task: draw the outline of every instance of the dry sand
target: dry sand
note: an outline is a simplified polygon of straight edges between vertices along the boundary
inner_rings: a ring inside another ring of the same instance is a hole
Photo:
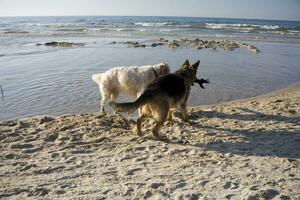
[[[300,199],[300,84],[289,89],[261,97],[240,101],[236,101],[218,105],[190,108],[190,124],[183,123],[180,113],[175,113],[175,122],[167,122],[160,132],[169,138],[170,142],[157,141],[152,137],[150,130],[153,125],[151,121],[146,124],[143,130],[147,132],[145,137],[140,138],[131,131],[134,123],[124,117],[115,115],[93,114],[72,115],[55,118],[46,117],[41,119],[34,118],[21,121],[17,120],[0,123],[0,145],[1,151],[0,176],[1,180],[0,193],[0,198],[6,199],[250,199]]]

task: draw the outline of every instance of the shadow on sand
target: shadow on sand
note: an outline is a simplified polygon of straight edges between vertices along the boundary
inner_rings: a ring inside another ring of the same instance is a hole
[[[224,153],[229,153],[248,156],[270,156],[293,159],[300,159],[300,117],[298,116],[293,117],[277,115],[269,115],[244,108],[237,108],[245,114],[233,113],[235,114],[230,114],[214,111],[198,111],[192,112],[190,118],[192,122],[191,126],[196,129],[204,129],[212,132],[214,134],[208,134],[211,136],[222,134],[225,136],[235,136],[243,139],[242,142],[217,140],[217,142],[209,142],[205,144],[200,143],[192,145],[208,150],[216,151]],[[221,127],[212,123],[212,125],[203,125],[195,122],[194,119],[198,119],[202,117],[211,118],[218,118],[221,120],[227,120],[252,121],[252,123],[258,123],[257,126],[251,126],[251,128],[246,128],[242,126],[234,128],[225,126]],[[280,126],[276,126],[276,123],[288,123],[289,128],[281,128]],[[270,122],[270,129],[267,125],[260,128],[259,123],[263,121],[265,123]]]

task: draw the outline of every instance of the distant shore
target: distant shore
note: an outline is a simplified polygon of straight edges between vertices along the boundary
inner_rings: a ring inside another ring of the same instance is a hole
[[[300,153],[300,84],[298,83],[285,89],[268,94],[253,98],[206,106],[189,108],[190,124],[184,123],[179,112],[174,113],[175,122],[166,122],[160,133],[169,138],[169,142],[158,141],[151,135],[152,121],[148,121],[142,128],[147,134],[141,138],[131,131],[135,122],[119,115],[97,113],[52,117],[33,118],[0,122],[1,159],[0,172],[1,179],[0,198],[24,198],[28,199],[45,198],[58,199],[56,198],[113,199],[256,199],[296,199],[300,197],[299,187]]]

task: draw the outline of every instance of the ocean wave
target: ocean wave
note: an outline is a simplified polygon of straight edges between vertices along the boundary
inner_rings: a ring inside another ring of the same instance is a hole
[[[54,22],[56,23],[31,23],[25,24],[30,27],[30,26],[33,27],[39,27],[44,28],[42,27],[51,28],[60,28],[77,27],[86,26],[86,24],[84,23],[64,23],[60,22],[62,23]]]
[[[119,29],[114,29],[118,32],[129,32],[136,31],[136,29],[124,28],[117,28]]]
[[[133,23],[137,26],[146,26],[144,27],[153,26],[173,26],[177,24],[178,23],[172,22],[158,22],[154,23],[148,22],[135,22],[137,23]]]
[[[249,33],[262,34],[267,35],[265,34],[274,35],[300,36],[300,27],[297,26],[293,27],[288,27],[276,25],[267,25],[247,24],[238,24],[218,23],[205,23],[205,24],[204,28],[209,29],[215,29],[226,30],[236,32],[245,33]]]
[[[206,19],[201,18],[197,19],[179,18],[138,18],[108,17],[104,20],[98,17],[82,17],[78,18],[62,17],[60,18],[34,18],[31,20],[25,21],[20,18],[4,20],[0,22],[0,36],[12,36],[17,37],[24,36],[28,37],[51,36],[74,36],[78,35],[79,37],[98,36],[123,36],[127,34],[130,37],[143,36],[149,36],[154,37],[163,35],[178,36],[183,36],[214,35],[223,34],[230,38],[233,34],[234,37],[254,37],[273,38],[277,37],[284,38],[299,38],[300,34],[300,22],[291,22],[263,20],[254,20]]]
[[[300,36],[300,31],[292,30],[287,30],[279,31],[281,30],[277,30],[275,31],[259,31],[259,33],[264,34],[270,34],[283,35],[298,36]]]
[[[1,32],[4,34],[29,34],[29,32],[27,31],[11,30],[8,30],[6,31]]]
[[[189,27],[192,25],[186,24],[179,24],[175,22],[155,22],[157,23],[151,22],[137,22],[133,24],[137,26],[150,27],[157,27],[168,26],[183,27]]]
[[[287,32],[300,34],[300,30],[287,30]]]
[[[180,29],[160,29],[156,30],[148,29],[140,29],[137,31],[142,32],[150,32],[154,33],[163,32],[178,32],[182,30]]]
[[[85,32],[108,32],[112,30],[111,28],[88,28],[88,30],[87,28]]]
[[[264,25],[246,24],[235,24],[217,23],[205,23],[205,27],[211,29],[244,29],[249,30],[262,29],[271,30],[275,30],[281,28],[277,25]]]
[[[86,28],[60,28],[62,29],[57,29],[57,31],[68,32],[82,32],[86,31]]]
[[[85,31],[88,32],[131,32],[136,31],[136,29],[124,28],[89,28]]]

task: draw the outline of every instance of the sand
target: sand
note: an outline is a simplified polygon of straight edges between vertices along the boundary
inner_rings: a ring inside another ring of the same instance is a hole
[[[189,112],[191,120],[190,124],[184,123],[179,112],[174,113],[175,122],[166,122],[161,130],[161,134],[169,137],[169,142],[155,140],[150,131],[153,126],[153,121],[146,122],[143,129],[147,134],[140,138],[132,132],[134,121],[118,115],[97,113],[91,114],[71,115],[54,118],[48,117],[9,121],[0,123],[0,146],[1,150],[0,175],[1,180],[0,193],[0,198],[6,199],[179,199],[296,199],[300,198],[300,83],[288,89],[256,98],[216,105],[190,108]]]

